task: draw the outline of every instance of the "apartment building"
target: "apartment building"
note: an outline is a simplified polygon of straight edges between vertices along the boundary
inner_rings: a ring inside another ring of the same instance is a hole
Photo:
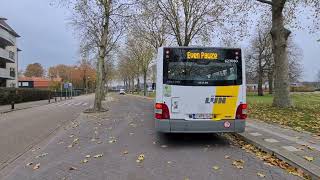
[[[22,50],[17,48],[17,38],[20,37],[6,22],[7,19],[5,18],[0,17],[0,87],[18,87],[18,52]]]

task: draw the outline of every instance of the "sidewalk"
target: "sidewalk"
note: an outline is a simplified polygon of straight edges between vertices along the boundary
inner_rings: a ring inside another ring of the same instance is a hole
[[[48,99],[47,100],[35,101],[28,102],[15,104],[15,109],[13,110],[12,111],[10,103],[9,105],[1,105],[0,108],[0,114],[2,113],[6,113],[19,110],[31,108],[35,107],[49,104]],[[50,103],[55,103],[55,100],[53,99],[51,99]],[[57,102],[60,102],[60,98],[57,98]],[[62,101],[65,101],[64,97],[63,99],[62,97]]]
[[[246,132],[238,134],[246,140],[251,143],[265,151],[275,155],[279,158],[285,161],[291,165],[295,167],[303,169],[307,173],[314,179],[320,179],[320,136],[314,135],[310,133],[306,132],[298,132],[291,129],[278,126],[274,124],[268,124],[261,121],[255,120],[247,120]]]

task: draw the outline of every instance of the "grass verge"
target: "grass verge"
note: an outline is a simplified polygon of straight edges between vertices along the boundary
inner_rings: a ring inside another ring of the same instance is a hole
[[[261,120],[267,122],[276,123],[287,126],[291,127],[296,130],[299,131],[305,130],[314,133],[320,133],[320,93],[297,93],[291,95],[294,105],[293,107],[287,108],[277,108],[272,106],[272,95],[258,96],[254,94],[250,93],[247,96],[248,107],[248,111],[249,117]]]

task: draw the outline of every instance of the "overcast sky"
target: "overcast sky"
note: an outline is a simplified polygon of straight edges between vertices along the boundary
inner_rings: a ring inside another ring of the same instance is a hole
[[[1,0],[0,13],[0,17],[4,17],[8,19],[7,23],[22,37],[18,39],[19,48],[22,49],[19,58],[19,69],[25,69],[26,65],[31,63],[38,62],[47,68],[53,65],[60,64],[73,64],[77,62],[79,58],[79,43],[71,28],[68,24],[68,11],[64,9],[49,5],[52,0]],[[303,79],[309,81],[314,80],[317,72],[320,68],[320,42],[315,41],[320,38],[320,34],[316,35],[310,35],[304,31],[294,31],[294,39],[303,50],[304,58],[302,61],[304,72]]]

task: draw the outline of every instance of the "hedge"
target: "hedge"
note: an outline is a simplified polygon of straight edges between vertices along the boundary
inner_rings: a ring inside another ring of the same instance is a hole
[[[35,101],[48,99],[50,92],[49,90],[36,89],[24,88],[0,88],[0,105],[9,104],[13,101],[16,103],[26,102],[31,101]]]

